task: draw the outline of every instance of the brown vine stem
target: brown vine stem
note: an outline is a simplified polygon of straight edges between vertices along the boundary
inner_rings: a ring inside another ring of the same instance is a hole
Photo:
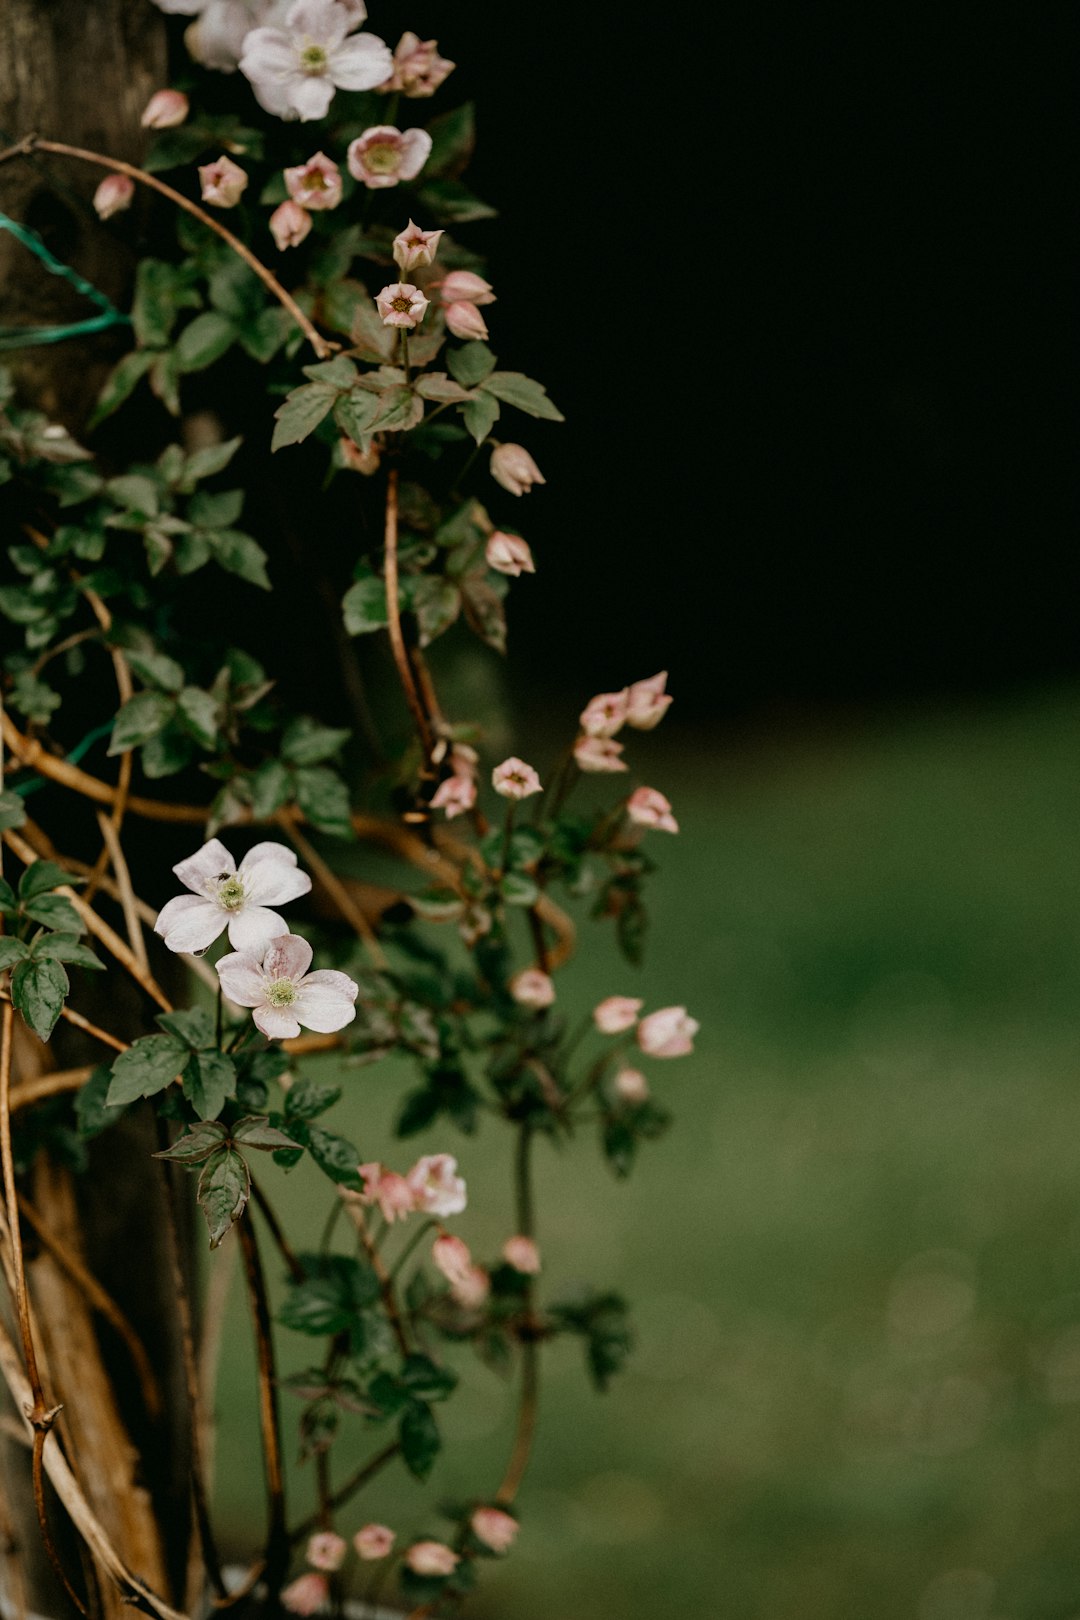
[[[334,902],[345,919],[356,929],[375,967],[386,970],[387,961],[370,922],[345,885],[297,826],[294,818],[278,812],[275,819],[306,862],[325,891]]]
[[[283,1259],[293,1281],[300,1282],[305,1280],[307,1274],[288,1241],[279,1220],[266,1195],[253,1176],[251,1182],[252,1199],[266,1223],[271,1236]]]
[[[252,1222],[243,1217],[235,1224],[242,1252],[256,1340],[261,1428],[268,1502],[268,1521],[265,1554],[265,1578],[272,1607],[275,1603],[288,1566],[289,1552],[275,1362],[269,1305],[264,1276]]]
[[[518,1492],[527,1467],[535,1435],[539,1393],[539,1346],[535,1333],[533,1280],[528,1278],[524,1302],[525,1321],[521,1336],[522,1364],[522,1381],[515,1441],[505,1473],[494,1500],[504,1508],[512,1504]],[[527,1121],[520,1124],[515,1164],[515,1189],[518,1233],[531,1238],[535,1234],[531,1166],[532,1129]]]
[[[398,567],[398,472],[396,466],[388,469],[387,482],[384,540],[388,629],[394,660],[409,708],[417,728],[426,761],[431,759],[433,740],[426,710],[420,697],[405,643],[401,624]]]
[[[259,278],[278,301],[290,313],[321,360],[326,359],[341,346],[321,336],[295,300],[244,243],[203,209],[174,188],[138,167],[93,151],[30,134],[0,153],[0,164],[13,158],[43,152],[74,158],[127,176],[133,180],[158,192],[213,231]]]
[[[390,1443],[332,1492],[328,1499],[329,1507],[336,1509],[344,1505],[373,1478],[387,1464],[400,1452],[400,1443],[396,1441]],[[290,1542],[295,1544],[319,1527],[319,1513],[311,1515],[295,1527],[289,1534]]]

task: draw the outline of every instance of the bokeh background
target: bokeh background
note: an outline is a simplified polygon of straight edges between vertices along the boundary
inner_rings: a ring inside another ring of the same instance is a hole
[[[632,971],[592,935],[565,993],[572,1014],[614,991],[687,1004],[704,1025],[694,1057],[651,1067],[676,1126],[617,1184],[588,1140],[542,1158],[541,1235],[549,1276],[610,1283],[635,1301],[638,1342],[630,1370],[602,1398],[590,1393],[574,1346],[554,1347],[518,1550],[487,1579],[475,1612],[486,1620],[646,1620],[658,1615],[759,1620],[1076,1620],[1080,1615],[1080,871],[1077,820],[1080,697],[1073,518],[1061,496],[1062,442],[1077,416],[1064,362],[1076,324],[1055,275],[1065,251],[1061,152],[1068,108],[1068,7],[726,5],[718,17],[629,14],[612,3],[531,14],[480,0],[464,8],[371,3],[371,26],[436,34],[481,108],[475,185],[503,214],[472,237],[491,251],[493,346],[507,362],[542,378],[570,420],[522,432],[549,479],[515,512],[540,571],[514,588],[510,668],[447,643],[442,673],[466,713],[483,707],[494,735],[543,766],[590,694],[668,667],[677,702],[661,730],[632,743],[634,772],[672,797],[684,831],[661,840],[646,967]],[[466,1361],[435,1493],[470,1495],[501,1471],[512,1414],[504,1386]],[[246,1329],[238,1312],[228,1336],[221,1400],[222,1529],[239,1549],[260,1510]],[[389,1063],[348,1076],[342,1126],[386,1156],[405,1073]],[[507,1234],[493,1135],[459,1146],[476,1198],[461,1229],[481,1252]],[[416,1489],[387,1475],[362,1512],[423,1531]],[[292,1216],[315,1238],[325,1210],[300,1178],[287,1184]]]

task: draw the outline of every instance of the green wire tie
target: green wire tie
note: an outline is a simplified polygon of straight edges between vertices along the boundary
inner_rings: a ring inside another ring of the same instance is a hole
[[[62,326],[0,327],[0,351],[53,343],[104,331],[119,325],[130,325],[130,317],[117,310],[110,299],[75,270],[55,258],[38,233],[0,211],[0,230],[6,230],[35,255],[50,273],[60,276],[99,308],[101,314]]]
[[[114,726],[111,720],[87,734],[65,757],[65,763],[77,765],[94,744],[110,734]],[[14,787],[13,792],[24,798],[48,785],[49,779],[36,775],[25,782]]]

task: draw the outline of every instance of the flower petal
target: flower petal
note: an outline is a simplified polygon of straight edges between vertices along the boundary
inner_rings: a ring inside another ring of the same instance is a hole
[[[232,855],[217,838],[208,841],[197,853],[173,866],[173,872],[188,889],[201,896],[205,895],[208,883],[220,876],[235,872],[236,866]]]
[[[266,841],[255,846],[241,861],[238,874],[244,879],[245,898],[257,904],[283,904],[309,892],[312,886],[310,876],[298,868],[296,854],[281,843]]]
[[[333,81],[329,76],[298,76],[289,82],[287,88],[288,107],[303,121],[315,121],[326,117],[335,92]]]
[[[300,1034],[300,1026],[293,1014],[292,1009],[278,1008],[263,1005],[256,1008],[253,1013],[253,1018],[256,1025],[263,1034],[272,1039],[292,1038]]]
[[[285,16],[286,26],[293,31],[309,38],[330,51],[343,40],[350,25],[350,19],[347,7],[336,4],[336,0],[296,0]]]
[[[304,1026],[317,1032],[334,1032],[343,1028],[356,1017],[355,1002],[359,987],[346,974],[333,970],[321,970],[306,976],[298,987],[299,994],[291,1008]]]
[[[265,999],[266,987],[265,975],[260,969],[258,957],[253,952],[239,951],[225,955],[217,962],[216,967],[223,993],[231,1001],[242,1007],[259,1007]]]
[[[260,27],[249,31],[244,40],[240,69],[249,79],[278,81],[297,71],[297,53],[288,35],[281,30],[271,27]]]
[[[402,156],[398,171],[398,179],[409,180],[415,178],[423,167],[432,149],[432,138],[427,131],[417,128],[411,128],[404,132],[402,142]]]
[[[329,65],[329,77],[338,88],[356,91],[372,90],[384,82],[393,72],[393,55],[384,41],[370,34],[363,34],[346,39],[332,54]]]
[[[229,917],[228,926],[229,941],[235,950],[248,951],[261,958],[273,939],[288,932],[288,924],[277,913],[257,905],[246,905]]]
[[[159,914],[155,926],[155,932],[164,938],[167,948],[175,952],[196,953],[206,950],[219,936],[225,927],[226,914],[212,901],[193,895],[183,895],[170,900]]]
[[[313,953],[311,945],[303,937],[286,932],[272,942],[263,959],[263,970],[269,979],[286,978],[297,981],[302,978],[311,964]]]

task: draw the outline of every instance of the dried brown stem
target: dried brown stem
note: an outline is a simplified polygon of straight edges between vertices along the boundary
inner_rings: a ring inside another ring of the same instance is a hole
[[[112,818],[98,811],[97,818],[115,877],[129,941],[133,954],[144,974],[150,975],[149,962],[129,870],[118,833],[117,819],[122,813],[122,804],[118,799]]]
[[[303,1267],[288,1241],[275,1212],[258,1182],[252,1177],[251,1185],[252,1199],[266,1223],[272,1238],[288,1269],[293,1281],[300,1282],[305,1280],[306,1274]]]
[[[539,1392],[539,1343],[533,1331],[534,1281],[529,1277],[526,1281],[524,1304],[525,1327],[521,1337],[522,1377],[517,1424],[513,1449],[504,1475],[494,1500],[503,1507],[511,1505],[518,1492],[530,1458],[536,1428]],[[535,1233],[532,1185],[531,1153],[533,1133],[527,1121],[520,1124],[515,1163],[515,1195],[517,1231],[531,1238]]]
[[[396,467],[390,467],[387,478],[384,539],[386,592],[388,615],[388,629],[394,660],[408,706],[415,722],[426,760],[431,758],[433,739],[427,713],[419,693],[403,635],[400,610],[398,561],[398,473]]]
[[[252,1222],[243,1218],[235,1224],[242,1252],[256,1341],[260,1415],[268,1505],[268,1521],[265,1551],[265,1577],[271,1603],[275,1603],[287,1569],[289,1552],[275,1362],[270,1313],[264,1275]]]

